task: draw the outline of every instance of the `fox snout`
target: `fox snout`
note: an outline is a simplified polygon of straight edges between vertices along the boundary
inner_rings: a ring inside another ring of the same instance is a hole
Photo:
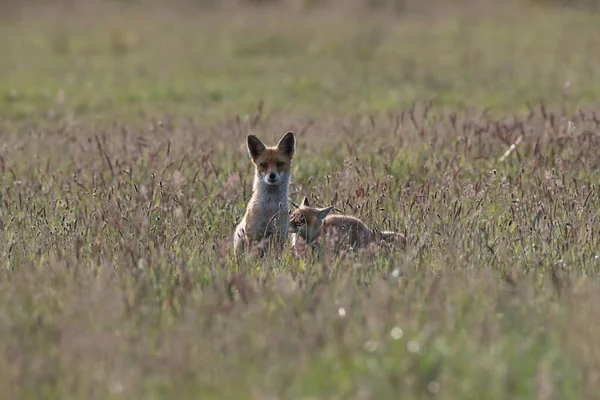
[[[288,229],[290,233],[298,233],[299,231],[299,227],[294,221],[290,221],[289,227]]]
[[[276,185],[280,183],[282,179],[281,178],[282,174],[276,171],[266,172],[263,178],[265,182],[266,183],[270,185]]]

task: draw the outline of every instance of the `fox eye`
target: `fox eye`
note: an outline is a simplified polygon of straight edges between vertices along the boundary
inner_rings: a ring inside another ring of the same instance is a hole
[[[266,168],[268,167],[268,163],[261,163],[260,166],[262,168]]]
[[[278,163],[277,161],[277,167],[282,167],[284,166],[284,162],[279,161]]]

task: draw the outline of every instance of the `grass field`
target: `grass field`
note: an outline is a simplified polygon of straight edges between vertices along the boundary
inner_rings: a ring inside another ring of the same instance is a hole
[[[485,0],[454,3],[398,1],[404,8],[375,9],[338,1],[312,7],[308,1],[284,5],[229,4],[217,9],[177,0],[173,5],[82,1],[16,6],[0,3],[0,177],[0,392],[5,399],[554,399],[599,398],[600,388],[600,151],[600,16],[582,8],[533,3],[498,4]],[[245,136],[252,132],[271,145],[288,129],[297,132],[297,146],[290,198],[298,203],[304,195],[323,207],[332,204],[379,229],[396,229],[408,236],[407,250],[389,249],[317,259],[294,259],[290,250],[258,260],[233,262],[231,238],[251,193],[252,167],[245,148]]]

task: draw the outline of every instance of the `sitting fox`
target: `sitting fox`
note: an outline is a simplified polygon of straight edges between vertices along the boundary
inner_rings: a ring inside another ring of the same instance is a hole
[[[295,149],[295,140],[294,133],[290,131],[283,136],[275,147],[267,147],[256,137],[252,135],[247,135],[247,146],[249,155],[255,167],[255,171],[252,196],[248,204],[244,217],[235,229],[234,238],[234,254],[238,255],[254,247],[262,253],[259,247],[273,244],[281,248],[285,242],[289,225],[288,190],[290,179],[291,164]]]
[[[302,238],[306,244],[316,250],[320,248],[320,237],[328,245],[333,246],[333,250],[363,248],[369,245],[383,241],[396,241],[403,246],[407,243],[405,238],[402,234],[394,232],[381,232],[370,229],[358,218],[350,216],[335,214],[330,214],[334,206],[319,208],[310,207],[307,197],[304,197],[302,204],[291,213],[289,230],[292,234],[292,246],[296,248],[298,238]]]

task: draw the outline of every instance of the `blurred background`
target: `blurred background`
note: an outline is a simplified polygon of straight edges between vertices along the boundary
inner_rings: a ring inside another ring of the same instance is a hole
[[[599,96],[600,34],[599,0],[591,0],[250,0],[96,1],[92,0],[40,1],[0,1],[0,74],[0,115],[15,121],[34,116],[45,119],[136,119],[157,113],[215,118],[252,111],[262,99],[266,108],[306,115],[355,112],[378,113],[417,102],[433,101],[440,106],[451,109],[484,108],[500,113],[526,111],[530,104],[542,101],[554,106],[571,108],[594,105]]]

